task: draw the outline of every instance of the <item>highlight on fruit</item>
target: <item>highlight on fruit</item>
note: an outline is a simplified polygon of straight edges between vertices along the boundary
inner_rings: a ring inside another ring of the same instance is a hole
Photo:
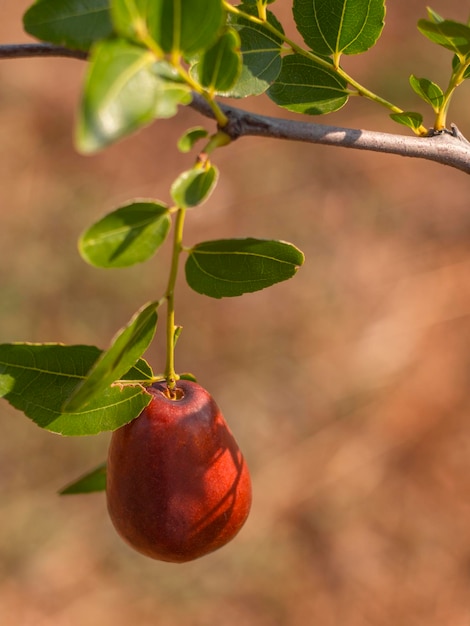
[[[132,548],[151,558],[171,562],[187,562],[221,548],[237,535],[248,517],[252,498],[250,474],[244,458],[219,408],[209,393],[197,383],[182,380],[177,383],[176,399],[170,399],[165,381],[153,384],[148,390],[153,396],[150,403],[137,418],[113,433],[109,448],[107,468],[107,504],[110,517],[117,532]]]

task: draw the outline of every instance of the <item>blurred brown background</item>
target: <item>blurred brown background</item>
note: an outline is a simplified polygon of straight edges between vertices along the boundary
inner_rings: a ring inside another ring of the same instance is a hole
[[[219,187],[205,207],[189,215],[186,243],[223,236],[256,236],[288,239],[306,252],[307,262],[294,280],[240,299],[215,301],[190,292],[181,281],[178,322],[186,327],[178,346],[178,370],[194,372],[220,404],[248,459],[254,479],[254,506],[248,522],[236,541],[211,556],[182,566],[153,562],[131,551],[118,539],[108,519],[103,494],[59,499],[56,490],[105,458],[109,435],[70,440],[46,433],[2,402],[0,416],[0,623],[5,626],[211,626],[340,626],[461,626],[470,624],[470,225],[469,180],[464,174],[433,164],[396,157],[246,138],[215,156],[222,174]],[[71,133],[85,65],[77,60],[0,60],[0,177],[1,261],[0,341],[58,341],[103,346],[141,304],[161,295],[166,278],[167,251],[139,268],[104,272],[84,265],[75,248],[78,235],[96,219],[134,196],[167,200],[170,183],[194,158],[177,152],[175,142],[185,128],[205,121],[187,109],[171,122],[156,122],[151,128],[92,158],[76,154]],[[422,107],[407,84],[411,73],[446,83],[451,54],[430,44],[415,29],[416,20],[425,16],[425,0],[389,1],[385,35],[370,53],[345,60],[345,67],[369,87],[408,110]],[[342,112],[313,121],[405,133],[376,105],[356,98]],[[28,41],[20,26],[26,0],[1,0],[0,42]],[[470,137],[470,88],[464,84],[457,95],[449,119]],[[470,7],[455,0],[435,0],[431,7],[450,18],[467,19]],[[157,371],[164,366],[162,330],[148,357]],[[268,114],[284,114],[263,98],[239,104]],[[272,9],[290,25],[290,1],[279,0]]]

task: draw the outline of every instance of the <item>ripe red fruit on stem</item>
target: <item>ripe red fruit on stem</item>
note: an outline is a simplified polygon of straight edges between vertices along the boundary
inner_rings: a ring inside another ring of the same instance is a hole
[[[146,556],[164,561],[183,562],[195,559],[222,547],[238,533],[247,518],[251,504],[251,480],[245,460],[215,401],[204,388],[193,382],[181,380],[177,383],[176,399],[169,399],[166,383],[156,383],[147,390],[154,397],[139,417],[113,433],[109,449],[107,469],[107,500],[110,517],[117,531],[128,544]]]

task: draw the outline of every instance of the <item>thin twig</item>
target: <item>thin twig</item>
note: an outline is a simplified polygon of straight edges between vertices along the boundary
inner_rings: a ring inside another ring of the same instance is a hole
[[[41,44],[29,43],[27,44],[12,44],[0,45],[0,59],[12,59],[36,57],[60,57],[75,58],[79,60],[86,60],[88,56],[86,52],[78,50],[74,50],[64,47],[51,44]]]
[[[222,129],[234,139],[245,136],[257,136],[372,151],[428,160],[455,168],[470,175],[470,145],[460,133],[453,130],[425,137],[410,136],[356,129],[345,128],[314,123],[289,120],[250,113],[234,107],[219,105],[229,120],[227,126]],[[66,57],[87,60],[87,53],[49,44],[33,44],[22,44],[0,45],[0,59],[8,59],[32,57]],[[203,115],[213,119],[214,115],[212,110],[201,96],[194,94],[191,106]]]

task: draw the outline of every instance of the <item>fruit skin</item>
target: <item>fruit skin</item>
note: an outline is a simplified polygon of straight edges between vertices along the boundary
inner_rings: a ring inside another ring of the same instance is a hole
[[[172,400],[168,397],[166,383],[156,383],[147,390],[154,397],[139,417],[113,433],[109,449],[107,468],[107,501],[110,518],[121,537],[136,550],[151,558],[173,562],[183,562],[195,559],[222,547],[238,533],[248,516],[251,504],[251,482],[248,468],[241,452],[216,403],[206,390],[194,382],[182,380],[177,383],[177,392],[181,399]]]

